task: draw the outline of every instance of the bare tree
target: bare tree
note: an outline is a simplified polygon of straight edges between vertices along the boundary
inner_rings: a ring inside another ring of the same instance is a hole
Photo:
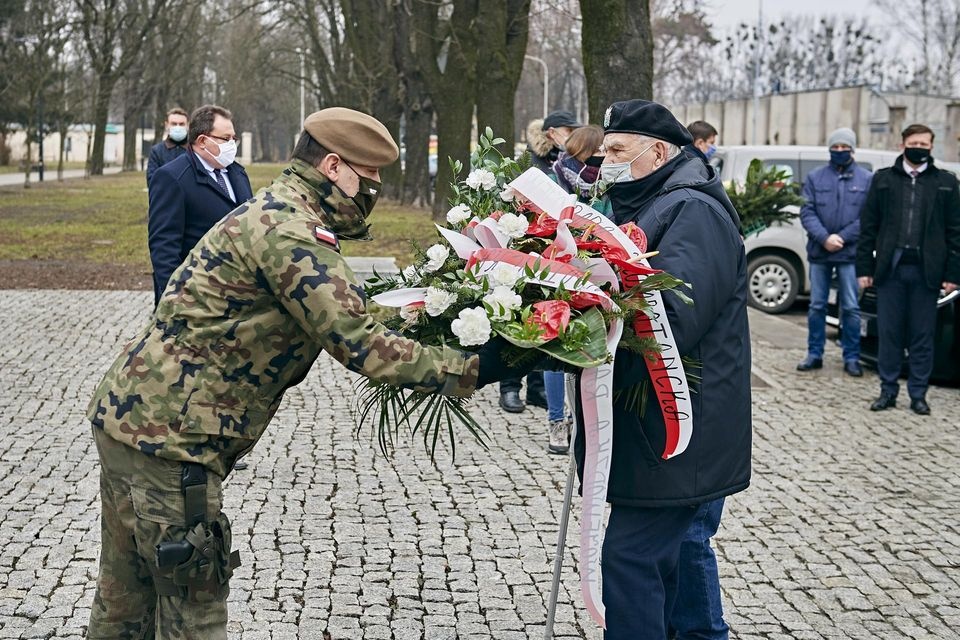
[[[888,18],[892,36],[903,41],[913,49],[917,58],[915,88],[921,91],[950,95],[955,95],[960,87],[960,0],[874,0],[879,13]]]
[[[496,135],[505,139],[501,151],[512,156],[514,145],[514,100],[526,51],[529,29],[530,0],[497,0],[483,3],[478,14],[478,36],[477,93],[476,109],[478,131],[482,131],[488,126],[492,128]]]
[[[25,5],[22,12],[13,13],[8,24],[10,44],[6,60],[11,69],[10,83],[3,99],[10,106],[10,116],[22,125],[26,136],[26,166],[24,186],[28,188],[33,162],[32,141],[49,132],[48,121],[44,112],[49,92],[57,80],[58,60],[62,57],[68,36],[67,26],[68,18],[63,6],[55,0],[33,0]]]
[[[415,0],[400,0],[395,7],[397,35],[395,42],[395,56],[400,83],[399,96],[403,106],[405,158],[403,176],[403,185],[400,197],[400,203],[426,207],[431,201],[428,147],[433,124],[434,110],[432,98],[425,77],[424,65],[428,64],[423,47],[428,41],[415,32],[412,4]]]
[[[652,99],[653,91],[653,41],[649,0],[579,0],[583,19],[582,47],[584,70],[587,81],[589,109],[591,120],[599,121],[607,107],[614,102],[634,98]]]
[[[95,99],[93,113],[93,122],[96,127],[88,170],[92,176],[103,174],[105,136],[111,98],[118,81],[138,59],[143,43],[147,40],[161,13],[167,8],[169,0],[72,0],[79,14],[79,29],[88,53],[90,65],[95,75]]]
[[[695,87],[700,86],[700,82],[693,82],[691,77],[704,67],[713,68],[714,47],[718,42],[713,33],[701,3],[691,0],[653,0],[651,7],[653,12],[652,29],[654,40],[654,94],[657,99],[665,101],[685,100]]]
[[[480,0],[452,0],[442,3],[431,0],[412,0],[410,5],[412,22],[411,34],[416,40],[415,46],[424,60],[422,71],[435,108],[439,158],[433,205],[434,216],[439,217],[447,206],[453,174],[447,158],[469,166],[470,141],[475,100],[477,44],[476,23]]]

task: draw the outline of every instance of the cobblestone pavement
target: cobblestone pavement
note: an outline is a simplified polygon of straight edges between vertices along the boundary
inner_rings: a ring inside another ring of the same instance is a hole
[[[472,407],[492,428],[491,451],[463,440],[454,465],[445,456],[432,466],[418,442],[406,444],[390,461],[380,456],[366,431],[358,441],[353,434],[350,375],[323,357],[304,383],[290,392],[269,431],[250,458],[250,468],[227,479],[226,504],[244,562],[232,582],[230,636],[244,640],[300,638],[370,639],[541,638],[566,461],[545,455],[544,415],[539,409],[508,417],[497,410],[493,390],[484,390]],[[924,420],[901,408],[875,415],[865,409],[877,390],[876,380],[844,377],[837,348],[829,345],[825,370],[800,376],[792,367],[803,356],[803,331],[785,321],[754,316],[756,362],[754,484],[748,491],[730,499],[717,543],[728,618],[736,638],[956,638],[960,629],[958,497],[960,493],[960,407],[957,390],[933,388],[929,395],[934,415]],[[0,300],[0,548],[0,638],[81,638],[86,626],[98,558],[99,516],[95,451],[82,414],[92,388],[121,343],[147,318],[148,292],[1,291]],[[601,638],[579,603],[572,522],[556,636]]]

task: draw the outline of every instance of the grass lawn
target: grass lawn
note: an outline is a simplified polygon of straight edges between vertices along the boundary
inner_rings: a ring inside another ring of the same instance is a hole
[[[118,264],[149,268],[147,245],[147,195],[143,173],[138,172],[85,179],[72,179],[61,182],[48,182],[25,189],[21,186],[0,188],[0,260],[54,260]],[[411,239],[427,245],[435,235],[428,210],[405,208],[379,203],[372,217],[374,242],[343,242],[343,254],[354,256],[394,256],[402,267],[412,260]],[[247,167],[254,191],[268,184],[285,165],[258,164]]]

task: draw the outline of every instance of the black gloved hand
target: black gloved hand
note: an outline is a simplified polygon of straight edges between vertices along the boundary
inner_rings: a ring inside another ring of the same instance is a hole
[[[495,335],[475,353],[480,359],[479,366],[477,389],[488,384],[511,378],[522,378],[535,369],[541,368],[545,361],[549,359],[546,355],[539,352],[523,354],[521,362],[509,366],[504,360],[505,351],[513,346],[501,337]]]

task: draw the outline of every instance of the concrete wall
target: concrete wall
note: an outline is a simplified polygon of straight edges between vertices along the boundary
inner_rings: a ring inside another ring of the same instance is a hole
[[[701,104],[668,105],[682,123],[700,119],[708,121],[719,130],[719,143],[730,145],[747,144],[824,145],[830,132],[839,127],[849,127],[856,131],[860,148],[896,149],[902,126],[916,122],[927,124],[935,131],[938,156],[950,161],[960,161],[960,106],[955,107],[948,115],[948,106],[953,100],[945,97],[902,94],[880,94],[864,86],[766,96],[759,99],[759,107],[756,117],[756,133],[754,137],[754,101],[750,99]],[[902,114],[902,125],[898,117],[891,118],[891,106],[896,116]]]
[[[86,162],[88,149],[93,143],[92,127],[88,125],[76,125],[67,132],[69,151],[65,153],[65,162]],[[105,137],[104,161],[107,166],[123,164],[124,133],[120,132],[112,132],[108,132]],[[7,137],[6,143],[11,148],[11,164],[16,165],[26,158],[25,131],[15,131]],[[44,137],[44,162],[48,167],[55,166],[59,158],[60,133],[52,133]],[[253,137],[251,132],[241,132],[240,137],[238,155],[238,160],[243,164],[249,164],[252,160]],[[138,169],[142,158],[140,146],[141,131],[137,130],[138,143],[135,150]],[[32,160],[37,163],[38,147],[35,141],[32,145]],[[153,144],[153,129],[144,132],[148,144]]]

